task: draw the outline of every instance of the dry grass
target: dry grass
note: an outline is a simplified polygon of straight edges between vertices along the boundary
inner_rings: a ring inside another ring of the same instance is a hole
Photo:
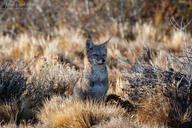
[[[106,105],[104,105],[104,103],[97,104],[99,103],[88,102],[84,103],[80,101],[73,101],[69,99],[63,99],[60,97],[54,97],[49,101],[47,101],[44,103],[44,107],[40,110],[39,118],[43,123],[50,122],[48,123],[52,126],[70,128],[84,127],[87,128],[97,124],[102,121],[106,121],[109,120],[114,117],[119,117],[123,116],[125,112],[122,108],[114,106]]]
[[[136,115],[139,123],[142,124],[147,124],[147,125],[152,127],[153,126],[159,126],[159,127],[164,125],[167,124],[167,123],[169,119],[169,112],[171,108],[170,101],[169,103],[168,99],[161,94],[157,93],[158,94],[154,94],[147,97],[146,98],[141,105]]]
[[[16,102],[15,109],[19,111],[17,116],[12,116],[13,112],[9,110],[10,106],[1,105],[6,110],[1,113],[1,121],[6,123],[11,122],[3,127],[15,127],[11,123],[25,123],[19,127],[25,127],[29,124],[32,127],[100,127],[124,127],[128,126],[133,127],[165,127],[170,126],[174,127],[179,126],[190,125],[191,118],[190,91],[187,91],[190,78],[190,61],[186,60],[188,56],[181,52],[185,38],[187,43],[191,35],[175,31],[170,35],[166,35],[156,28],[149,24],[142,25],[138,24],[132,28],[136,39],[127,41],[118,36],[113,36],[108,49],[107,65],[109,72],[109,82],[110,86],[108,94],[116,94],[122,99],[120,103],[114,101],[112,105],[107,105],[89,102],[83,103],[79,101],[73,101],[68,98],[63,98],[72,95],[72,89],[81,75],[89,69],[84,49],[84,35],[80,29],[76,31],[63,26],[53,31],[54,38],[48,39],[41,36],[36,36],[25,34],[18,36],[16,40],[6,36],[0,36],[0,60],[1,64],[0,69],[0,78],[1,102],[5,103],[6,100],[9,104],[15,100]],[[102,42],[110,38],[110,34],[106,34],[98,38],[93,36],[93,40],[97,42]],[[114,33],[119,33],[116,22],[111,27]],[[127,103],[131,103],[136,108],[132,109],[128,109]],[[177,57],[170,54],[182,53],[184,57]],[[125,25],[120,25],[122,31],[127,29]],[[182,62],[186,62],[188,66],[186,67]],[[60,95],[59,97],[53,95]]]
[[[22,28],[9,29],[8,32],[12,36],[0,34],[0,122],[3,128],[13,128],[17,125],[22,128],[29,127],[40,127],[44,128],[53,127],[83,127],[124,128],[128,127],[132,128],[149,127],[188,127],[192,126],[192,114],[191,77],[192,65],[190,45],[191,35],[186,32],[172,29],[167,32],[148,23],[142,23],[135,22],[134,24],[117,22],[111,19],[105,18],[101,15],[94,17],[93,13],[102,11],[102,7],[112,7],[104,1],[104,4],[98,4],[98,8],[90,9],[90,18],[92,22],[85,21],[76,17],[82,17],[86,20],[87,14],[82,3],[71,1],[69,5],[63,5],[67,16],[71,18],[62,23],[57,23],[57,18],[46,21],[43,15],[40,19],[39,24],[34,24],[34,21],[39,15],[38,9],[34,6],[34,15],[27,15],[23,22],[31,20],[27,33],[24,29],[23,33],[18,35],[16,31]],[[108,50],[107,62],[107,66],[109,74],[109,88],[108,95],[113,94],[119,98],[106,104],[102,103],[74,101],[71,97],[72,90],[81,75],[89,70],[89,66],[87,60],[85,52],[85,41],[87,32],[91,32],[94,42],[103,42],[111,38]],[[48,14],[57,12],[57,8],[49,8],[39,14]],[[48,0],[38,8],[51,7]],[[40,27],[42,34],[36,33]],[[10,27],[18,26],[12,23]],[[25,11],[31,14],[30,9]],[[35,3],[40,5],[41,1]],[[110,9],[106,12],[113,12]],[[51,26],[54,22],[56,26]],[[80,15],[81,11],[85,12]],[[15,11],[11,9],[9,12]],[[79,3],[79,8],[76,7]]]
[[[0,105],[0,116],[1,114],[0,118],[1,124],[9,123],[10,122],[14,123],[15,121],[16,116],[18,112],[17,107],[15,102],[9,104],[7,104],[9,103]]]
[[[96,128],[135,128],[142,127],[140,126],[135,122],[132,120],[128,118],[125,118],[120,117],[116,118],[112,118],[108,121],[103,122],[93,127]]]

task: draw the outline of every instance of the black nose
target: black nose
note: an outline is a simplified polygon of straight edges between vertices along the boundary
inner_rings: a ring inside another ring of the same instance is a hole
[[[103,63],[106,61],[103,59],[102,62]]]

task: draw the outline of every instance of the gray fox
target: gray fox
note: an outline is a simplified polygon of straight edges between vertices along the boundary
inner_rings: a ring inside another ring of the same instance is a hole
[[[86,77],[80,78],[76,86],[74,87],[73,92],[73,93],[75,97],[80,99],[83,100],[89,98],[87,99],[99,100],[103,100],[106,93],[108,89],[108,74],[107,70],[106,65],[107,49],[109,40],[104,43],[100,45],[95,45],[92,40],[91,37],[88,37],[87,41],[86,39],[86,51],[88,59],[89,62],[91,67],[91,71]]]

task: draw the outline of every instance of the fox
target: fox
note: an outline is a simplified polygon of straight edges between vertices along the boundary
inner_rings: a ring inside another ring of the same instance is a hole
[[[106,65],[107,53],[108,44],[110,40],[110,39],[100,45],[95,45],[92,40],[90,36],[89,36],[86,41],[86,52],[89,64],[90,64],[91,70],[87,75],[79,79],[76,86],[74,87],[73,92],[74,97],[83,100],[88,99],[92,99],[97,101],[104,100],[104,98],[107,92],[109,87],[108,84],[108,73]]]

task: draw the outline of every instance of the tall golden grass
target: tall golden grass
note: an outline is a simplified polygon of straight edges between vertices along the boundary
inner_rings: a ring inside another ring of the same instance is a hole
[[[8,105],[0,104],[0,121],[3,127],[15,127],[14,122],[22,127],[76,127],[154,127],[183,126],[185,122],[190,123],[191,115],[190,116],[191,109],[185,97],[186,102],[177,101],[184,95],[190,95],[190,93],[184,91],[186,83],[181,80],[189,74],[183,74],[187,72],[181,72],[182,75],[175,75],[179,70],[173,60],[172,55],[180,54],[184,55],[183,49],[189,47],[190,34],[177,30],[171,30],[171,34],[167,35],[157,28],[150,24],[137,24],[132,27],[135,39],[129,40],[125,40],[123,34],[125,29],[129,29],[127,25],[113,23],[109,29],[101,32],[106,34],[98,36],[92,35],[95,42],[102,42],[112,37],[108,50],[107,65],[109,72],[109,83],[110,85],[108,93],[117,95],[122,99],[122,103],[115,102],[111,104],[75,101],[69,98],[72,93],[72,89],[83,72],[88,70],[88,64],[85,52],[85,41],[86,37],[81,29],[70,29],[64,25],[57,28],[52,32],[52,37],[46,38],[42,35],[37,36],[25,33],[13,38],[6,36],[0,36],[0,83],[1,103],[7,102]],[[126,107],[120,106],[127,101],[137,106],[133,112],[126,111]],[[170,81],[158,78],[164,76],[169,78],[166,72],[171,73]],[[179,82],[185,84],[183,92],[175,86],[180,85]],[[187,111],[182,111],[179,105],[188,105],[185,109]],[[178,96],[173,92],[178,90],[181,91]],[[20,116],[17,120],[18,114],[14,113],[17,109]],[[170,93],[164,92],[164,88],[168,89]],[[154,79],[158,81],[147,83],[147,82]],[[15,88],[21,88],[16,92],[14,92]],[[14,111],[9,109],[12,105]],[[32,113],[29,117],[26,113]],[[169,90],[169,85],[173,88]],[[169,114],[174,114],[172,118]],[[174,83],[178,77],[177,83]],[[175,97],[170,94],[174,93]],[[160,92],[156,91],[160,88]],[[15,104],[11,104],[14,100]]]

